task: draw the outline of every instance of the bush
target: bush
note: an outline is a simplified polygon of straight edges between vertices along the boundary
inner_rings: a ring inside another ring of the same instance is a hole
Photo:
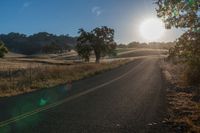
[[[192,85],[200,85],[200,66],[195,66],[197,65],[193,66],[190,65],[186,71],[186,78],[189,84]]]
[[[186,78],[189,84],[194,85],[196,85],[200,84],[200,32],[198,32],[190,30],[191,31],[189,31],[185,33],[177,40],[176,45],[174,48],[170,49],[169,54],[169,58],[171,58],[174,60],[176,60],[178,56],[178,60],[180,62],[181,62],[185,63],[188,67],[186,71]]]
[[[4,57],[5,53],[9,52],[8,51],[6,47],[5,47],[3,42],[1,40],[0,42],[0,58]]]

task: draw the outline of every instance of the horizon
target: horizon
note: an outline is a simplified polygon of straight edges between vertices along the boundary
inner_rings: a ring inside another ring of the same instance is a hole
[[[30,0],[25,0],[17,1],[19,0],[7,1],[5,0],[0,2],[0,13],[4,18],[1,23],[0,28],[1,29],[0,34],[7,34],[11,32],[15,32],[30,35],[40,32],[46,32],[57,35],[67,35],[74,37],[78,36],[78,29],[83,28],[89,31],[96,27],[105,25],[115,29],[115,42],[125,44],[135,41],[140,42],[152,42],[147,40],[140,35],[139,30],[140,25],[147,19],[156,18],[155,4],[153,4],[153,0],[126,0],[126,2],[110,0],[111,1],[99,0],[94,0],[96,1],[88,0],[85,1],[81,0],[74,1],[70,0],[68,1],[64,0],[56,1],[52,0],[48,1]],[[173,29],[169,30],[166,30],[163,36],[153,42],[172,42],[176,40],[183,32],[181,29]]]

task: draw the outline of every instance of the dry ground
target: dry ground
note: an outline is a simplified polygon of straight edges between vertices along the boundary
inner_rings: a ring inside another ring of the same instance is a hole
[[[184,70],[185,72],[186,66],[182,64],[174,64],[167,62],[163,62],[162,65],[163,72],[166,78],[170,85],[169,86],[167,90],[168,93],[167,98],[168,96],[169,108],[169,118],[168,122],[170,123],[171,128],[173,128],[176,132],[185,133],[199,133],[200,131],[200,103],[199,99],[194,98],[199,95],[197,93],[200,88],[188,86],[187,81],[185,81]]]

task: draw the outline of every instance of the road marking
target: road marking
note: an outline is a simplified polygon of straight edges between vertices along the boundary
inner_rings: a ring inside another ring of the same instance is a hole
[[[45,106],[34,110],[20,115],[9,119],[4,121],[1,121],[0,124],[0,128],[3,127],[4,127],[10,124],[18,121],[33,115],[41,112],[52,108],[67,102],[75,99],[79,97],[87,94],[93,92],[98,89],[108,85],[124,77],[132,72],[136,67],[136,66],[129,71],[118,77],[107,82],[92,88],[74,95],[62,100]],[[144,63],[139,63],[142,64]],[[137,66],[139,65],[138,63]]]

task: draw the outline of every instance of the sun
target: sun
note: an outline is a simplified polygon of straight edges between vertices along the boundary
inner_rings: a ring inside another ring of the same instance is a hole
[[[165,27],[163,23],[160,19],[156,18],[151,18],[149,19],[148,19],[141,23],[140,27],[139,31],[140,29],[140,33],[143,38],[147,41],[156,41],[163,36],[163,35],[165,31]]]

